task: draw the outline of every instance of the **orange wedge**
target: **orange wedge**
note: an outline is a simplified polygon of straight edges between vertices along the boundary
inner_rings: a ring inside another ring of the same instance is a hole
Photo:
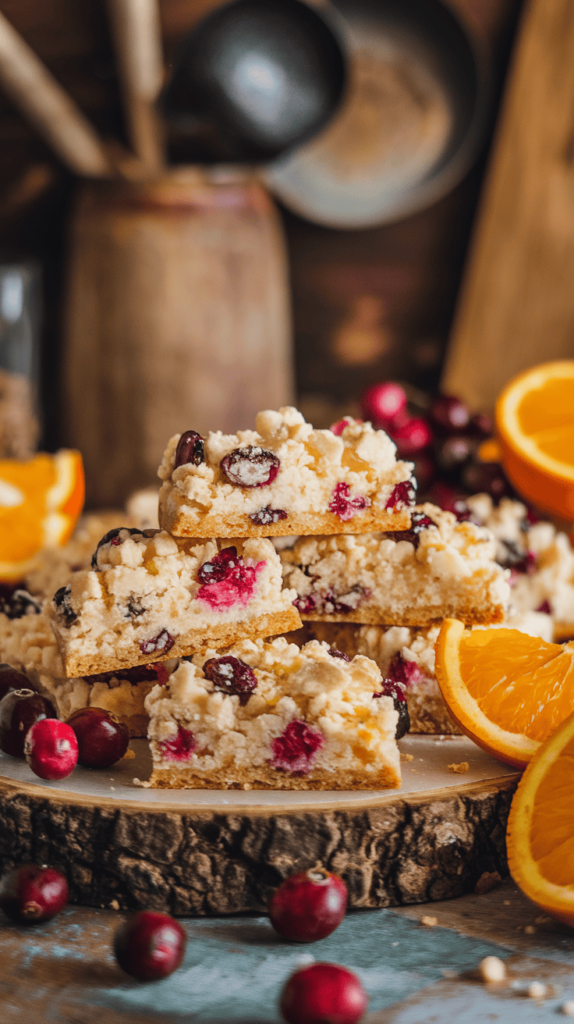
[[[436,674],[443,697],[452,715],[467,735],[496,758],[520,768],[525,767],[544,741],[572,712],[574,687],[574,642],[561,645],[546,642],[515,630],[502,628],[466,630],[462,621],[449,619],[444,621],[436,645]]]
[[[515,881],[529,898],[548,913],[570,925],[574,924],[574,715],[570,715],[537,751],[522,778],[513,799],[507,830],[507,848],[510,872]]]
[[[544,364],[527,371],[512,380],[501,393],[496,406],[496,425],[502,451],[503,466],[514,487],[529,501],[563,519],[574,520],[574,361],[565,360]]]
[[[84,479],[82,457],[78,451],[62,450],[53,455],[42,452],[26,462],[10,459],[0,460],[0,580],[11,581],[21,580],[32,564],[35,556],[44,547],[53,547],[64,544],[71,534],[82,510],[84,498]]]

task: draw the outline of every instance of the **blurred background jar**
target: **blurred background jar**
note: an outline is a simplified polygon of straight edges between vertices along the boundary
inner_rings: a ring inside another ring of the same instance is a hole
[[[37,448],[40,432],[39,384],[40,374],[41,277],[39,266],[33,262],[0,264],[0,457],[28,458]]]

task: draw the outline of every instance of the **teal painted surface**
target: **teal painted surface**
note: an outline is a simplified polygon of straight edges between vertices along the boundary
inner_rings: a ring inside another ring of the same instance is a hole
[[[494,954],[504,957],[510,953],[491,943],[463,936],[444,928],[425,928],[390,911],[350,913],[333,935],[311,947],[287,944],[275,936],[267,918],[243,918],[184,921],[189,938],[185,961],[177,973],[159,984],[139,984],[128,980],[112,989],[93,991],[86,998],[90,1004],[128,1012],[162,1011],[170,1021],[182,1024],[199,1021],[209,1024],[276,1024],[279,994],[288,975],[300,965],[313,959],[339,963],[358,972],[370,997],[369,1009],[372,1013],[398,1002],[443,978],[443,971],[463,971],[474,968],[485,955]]]

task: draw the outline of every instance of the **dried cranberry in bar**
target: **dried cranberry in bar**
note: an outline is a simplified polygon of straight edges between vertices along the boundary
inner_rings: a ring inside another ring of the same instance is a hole
[[[305,721],[295,720],[288,724],[281,735],[273,740],[271,744],[272,755],[271,764],[273,768],[294,774],[308,775],[312,768],[317,753],[324,744],[324,737],[320,730],[309,725]]]
[[[204,439],[200,434],[192,430],[188,430],[181,435],[176,451],[174,469],[186,464],[191,464],[197,466],[204,462]]]
[[[329,511],[338,516],[341,521],[347,521],[353,518],[360,511],[371,506],[371,502],[370,498],[359,495],[351,497],[350,487],[347,483],[339,482],[334,487],[331,501],[328,506]]]
[[[243,448],[238,448],[233,450],[220,461],[221,469],[229,481],[236,486],[250,488],[266,486],[272,483],[278,475],[281,461],[271,452],[257,446],[250,445]]]
[[[167,630],[163,629],[154,637],[140,642],[140,649],[142,654],[147,655],[155,653],[159,653],[163,655],[169,652],[175,643],[175,638],[171,636]]]
[[[257,678],[251,667],[247,663],[236,657],[228,655],[218,658],[210,658],[203,666],[203,671],[206,678],[213,683],[215,689],[231,695],[238,695],[243,706],[248,700],[251,694],[257,686]]]
[[[403,541],[411,543],[417,550],[419,546],[421,531],[437,524],[428,516],[420,512],[414,512],[411,516],[411,526],[409,530],[401,531],[397,531],[387,536],[395,542]]]
[[[268,506],[248,515],[252,522],[258,525],[267,525],[287,519],[288,513],[281,509],[273,509],[269,506]]]
[[[416,501],[416,480],[410,480],[401,482],[395,486],[385,506],[386,509],[401,508],[413,506]]]
[[[198,581],[202,584],[208,584],[225,580],[230,574],[231,570],[237,566],[238,562],[237,547],[231,546],[223,549],[209,561],[204,563],[199,569],[197,576]]]

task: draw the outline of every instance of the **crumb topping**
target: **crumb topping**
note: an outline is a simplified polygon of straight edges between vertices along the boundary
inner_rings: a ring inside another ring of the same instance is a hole
[[[294,407],[284,407],[277,411],[268,410],[258,413],[255,430],[243,430],[231,436],[218,432],[208,434],[205,440],[205,461],[198,465],[188,463],[176,467],[176,453],[181,434],[174,436],[168,444],[158,474],[163,483],[163,498],[172,492],[187,503],[190,514],[200,517],[208,513],[252,516],[268,506],[290,513],[327,512],[334,499],[334,487],[345,485],[343,513],[347,516],[371,505],[384,509],[396,485],[411,479],[413,468],[411,463],[396,461],[396,446],[382,430],[374,430],[371,424],[348,419],[339,437],[329,430],[315,430]],[[238,462],[238,450],[262,452],[266,459]],[[238,469],[230,472],[230,459]],[[273,462],[273,473],[268,471]]]

